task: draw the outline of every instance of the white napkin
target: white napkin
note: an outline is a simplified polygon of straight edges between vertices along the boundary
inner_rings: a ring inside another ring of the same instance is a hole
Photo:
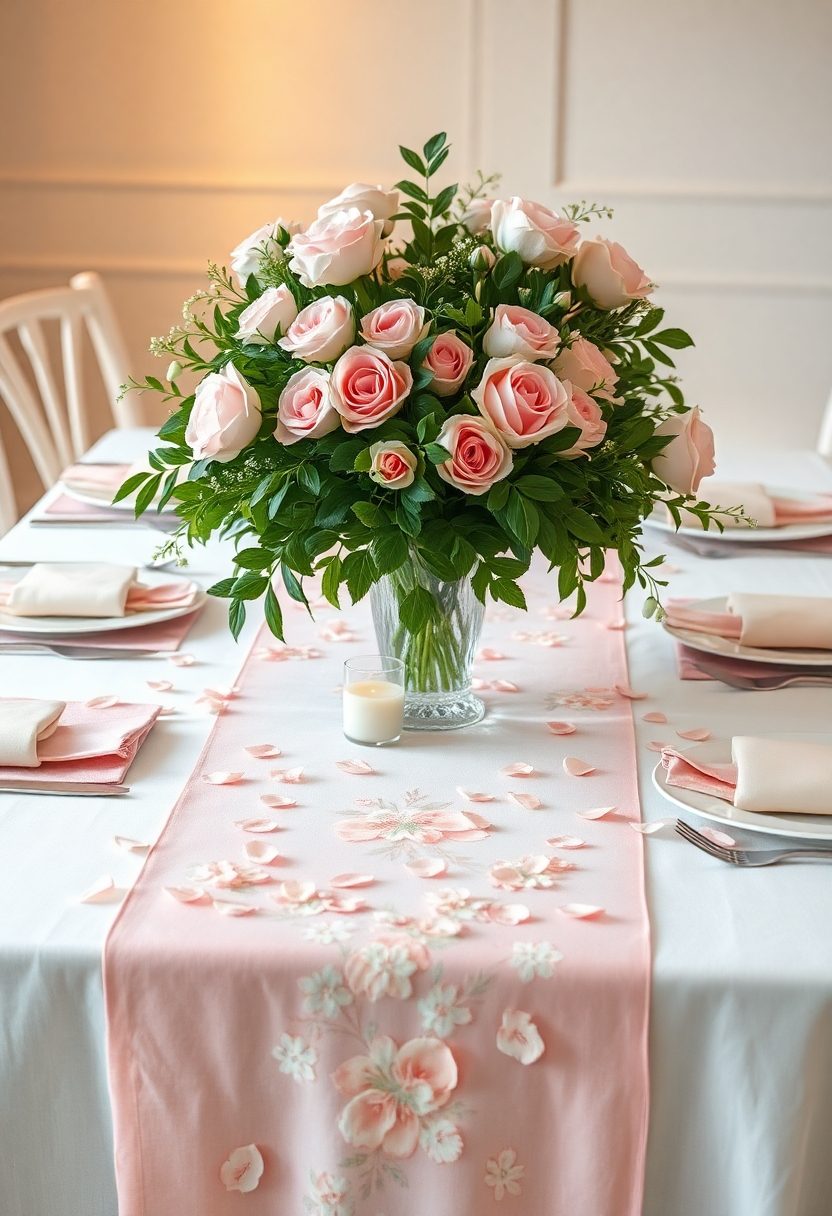
[[[5,610],[12,615],[31,617],[71,617],[104,618],[125,616],[128,591],[136,578],[136,568],[106,563],[40,563],[33,566],[14,586]]]
[[[38,743],[52,735],[65,708],[65,702],[28,699],[0,699],[0,767],[15,767],[38,768],[41,762],[37,752]]]
[[[777,526],[775,505],[771,497],[762,484],[717,482],[704,478],[695,497],[713,507],[729,508],[742,505],[747,517],[755,520],[760,528],[772,528]],[[702,528],[701,522],[693,513],[682,510],[681,515],[682,527]],[[720,522],[727,528],[748,528],[747,520],[738,520],[731,516],[720,516]]]
[[[785,596],[733,593],[727,598],[728,611],[742,618],[740,641],[742,645],[764,648],[768,647],[832,649],[832,598]]]
[[[746,811],[766,813],[796,813],[826,815],[832,814],[832,745],[811,742],[739,736],[732,739],[732,758],[737,767],[737,780],[733,805]]]

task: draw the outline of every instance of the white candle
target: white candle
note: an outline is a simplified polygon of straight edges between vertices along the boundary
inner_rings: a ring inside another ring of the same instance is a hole
[[[402,686],[384,679],[368,679],[346,684],[343,690],[343,728],[346,736],[356,742],[376,745],[395,741],[401,733],[403,721],[404,691]]]

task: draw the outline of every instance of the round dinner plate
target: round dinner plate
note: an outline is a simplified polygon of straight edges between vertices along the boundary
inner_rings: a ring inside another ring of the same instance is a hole
[[[810,522],[773,528],[730,527],[721,532],[715,527],[706,531],[700,527],[681,527],[677,530],[672,521],[668,519],[664,508],[660,504],[654,512],[643,521],[645,526],[674,535],[691,539],[735,543],[773,543],[812,539],[832,535],[832,518],[824,522]],[[773,496],[810,502],[822,496],[791,488],[777,487],[766,485],[765,490]]]
[[[660,760],[652,774],[653,783],[662,796],[677,807],[714,822],[749,831],[814,841],[832,841],[832,816],[816,816],[801,814],[762,814],[742,810],[712,795],[695,792],[667,784],[665,771]],[[709,740],[685,750],[685,754],[695,755],[707,763],[731,763],[731,740]],[[781,735],[778,738],[793,738],[797,741],[817,741],[817,736]],[[830,811],[832,811],[832,784],[830,790]]]
[[[90,487],[84,490],[80,490],[64,482],[60,482],[60,488],[66,495],[83,504],[113,510],[133,513],[135,509],[135,493],[131,494],[117,502],[112,501],[112,492],[106,488],[97,489]]]
[[[671,636],[689,648],[711,655],[734,658],[754,663],[784,665],[796,667],[832,667],[832,651],[815,649],[780,649],[743,646],[735,640],[690,629],[671,626],[664,620],[663,627]],[[698,601],[690,606],[711,613],[721,613],[727,611],[727,597],[718,597]]]
[[[93,634],[140,627],[163,622],[192,613],[202,606],[206,599],[206,592],[198,587],[190,604],[179,606],[171,606],[129,614],[122,617],[96,618],[68,617],[37,617],[25,618],[9,614],[0,609],[0,630],[32,637],[47,635],[76,635]],[[194,581],[166,571],[151,571],[142,569],[139,573],[139,580],[148,587],[178,581],[185,583]]]

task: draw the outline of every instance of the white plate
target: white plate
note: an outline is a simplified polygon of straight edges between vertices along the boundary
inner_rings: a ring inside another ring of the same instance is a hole
[[[832,667],[832,651],[813,649],[778,649],[743,646],[738,641],[690,629],[670,626],[666,620],[663,625],[667,633],[686,646],[704,653],[722,657],[735,658],[754,663],[784,665],[795,667]],[[721,613],[727,611],[727,597],[720,597],[698,601],[689,605],[705,612]]]
[[[199,587],[190,605],[175,607],[171,606],[130,614],[123,617],[98,618],[52,617],[23,618],[0,611],[0,630],[28,636],[59,635],[80,635],[141,627],[166,621],[192,613],[202,606],[207,598],[204,590]],[[194,581],[166,571],[140,570],[138,579],[146,585],[153,586],[176,581],[189,582]]]
[[[823,840],[832,841],[832,816],[816,816],[801,814],[760,814],[742,810],[719,798],[668,785],[666,781],[667,775],[660,760],[653,772],[653,783],[663,797],[681,809],[721,824],[749,831],[814,841]],[[695,754],[706,763],[725,763],[731,761],[731,742],[726,740],[712,740],[684,750],[686,754]],[[817,736],[781,735],[776,737],[817,742]],[[832,789],[830,789],[830,809],[832,809]]]
[[[654,513],[643,521],[645,526],[674,535],[692,539],[731,543],[783,543],[832,535],[832,521],[788,525],[775,528],[730,527],[721,532],[716,527],[705,530],[700,527],[681,527],[677,530],[673,522],[669,520],[663,506],[659,505]],[[810,502],[822,496],[811,494],[792,488],[777,487],[766,485],[766,491],[774,496]]]

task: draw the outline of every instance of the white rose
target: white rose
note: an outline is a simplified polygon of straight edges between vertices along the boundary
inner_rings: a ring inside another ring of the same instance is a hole
[[[491,217],[491,211],[494,200],[490,198],[473,198],[460,217],[460,222],[471,235],[478,235],[484,232],[489,228]]]
[[[287,285],[283,284],[278,287],[269,287],[239,315],[236,338],[244,343],[268,345],[273,342],[278,330],[284,335],[298,314],[297,304]]]
[[[578,247],[579,233],[575,224],[540,204],[516,196],[508,200],[494,200],[491,212],[491,227],[496,244],[504,252],[517,252],[525,264],[545,269],[555,268],[573,256]]]
[[[364,316],[361,323],[361,335],[365,342],[382,351],[392,360],[408,358],[416,344],[428,334],[429,324],[425,318],[425,309],[410,298],[401,298],[388,301]]]
[[[242,286],[251,274],[256,275],[264,258],[281,254],[281,248],[277,240],[277,232],[281,227],[291,234],[299,233],[302,227],[299,223],[278,217],[274,222],[265,224],[249,235],[232,250],[230,257],[230,265]]]
[[[417,456],[401,441],[386,441],[373,444],[370,448],[371,467],[370,478],[386,488],[401,490],[413,483],[417,466]]]
[[[306,287],[348,284],[372,271],[382,259],[384,248],[382,236],[383,221],[375,219],[372,212],[349,208],[315,221],[303,232],[294,237],[289,247],[291,269]]]
[[[622,307],[633,300],[644,298],[651,293],[653,286],[647,275],[620,244],[598,237],[583,241],[571,267],[573,281],[576,286],[584,287],[593,301],[599,308],[612,310]]]
[[[262,419],[259,395],[230,362],[222,371],[207,374],[196,388],[195,398],[185,433],[186,443],[191,447],[195,460],[210,459],[225,463],[233,459],[257,436]]]
[[[374,219],[385,221],[385,236],[392,228],[391,218],[398,211],[399,197],[398,190],[385,191],[381,186],[357,182],[347,186],[338,195],[321,205],[318,210],[318,219],[322,219],[344,209],[355,208],[363,212],[368,211],[372,212]]]
[[[355,321],[351,304],[343,297],[324,296],[302,309],[278,343],[281,348],[298,358],[310,363],[324,363],[333,362],[353,343],[355,335]]]

